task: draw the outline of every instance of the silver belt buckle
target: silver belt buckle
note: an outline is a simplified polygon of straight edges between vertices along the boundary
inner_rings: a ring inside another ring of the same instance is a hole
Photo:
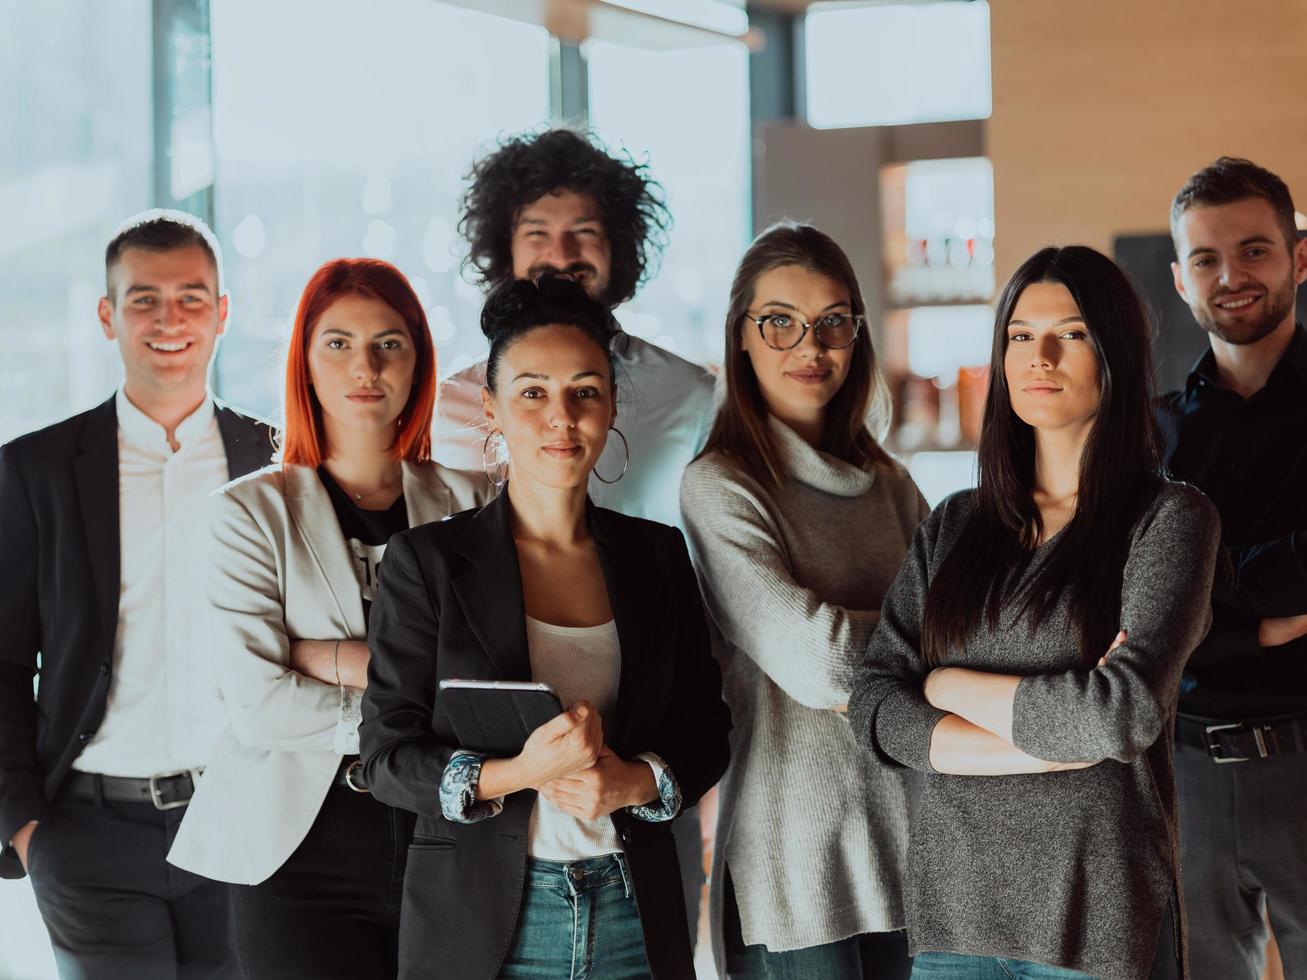
[[[370,793],[370,789],[366,786],[356,786],[353,780],[353,775],[362,768],[360,760],[354,760],[346,769],[344,775],[345,782],[349,789],[357,793],[364,794]]]
[[[190,798],[164,803],[161,798],[161,793],[158,783],[161,780],[174,778],[183,775],[191,776],[193,789],[202,770],[182,769],[173,771],[155,774],[149,777],[149,788],[151,801],[156,810],[165,811],[188,805]]]
[[[1241,723],[1228,723],[1205,726],[1207,749],[1209,756],[1215,763],[1222,764],[1249,761],[1249,757],[1236,756],[1226,757],[1219,754],[1222,750],[1218,739],[1213,737],[1214,732],[1245,729],[1245,725]],[[1260,733],[1254,730],[1254,736],[1261,751],[1265,758],[1264,743]]]

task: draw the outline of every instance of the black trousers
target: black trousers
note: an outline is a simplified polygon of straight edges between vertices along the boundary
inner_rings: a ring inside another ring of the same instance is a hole
[[[1307,977],[1307,753],[1293,753],[1218,765],[1201,749],[1181,744],[1176,752],[1176,774],[1179,793],[1182,879],[1189,921],[1189,954],[1193,980],[1256,980],[1262,976],[1268,936],[1264,916],[1269,914],[1287,978]]]
[[[399,915],[406,858],[416,817],[343,787],[333,786],[304,841],[272,877],[255,886],[231,886],[234,938],[242,976],[259,980],[391,980],[397,975]]]
[[[124,803],[74,799],[63,793],[36,827],[28,851],[29,874],[40,911],[50,935],[60,976],[66,980],[213,980],[237,976],[229,940],[228,885],[213,882],[167,864],[165,858],[187,808],[160,811],[148,803]]]

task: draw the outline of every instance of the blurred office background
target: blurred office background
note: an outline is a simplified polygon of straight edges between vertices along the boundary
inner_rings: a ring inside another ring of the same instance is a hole
[[[1235,11],[1219,0],[1108,0],[1077,4],[1022,0],[371,0],[0,0],[0,442],[103,401],[120,378],[118,356],[96,325],[105,244],[122,218],[148,206],[182,207],[210,221],[224,247],[232,316],[215,365],[214,390],[238,405],[277,418],[281,349],[300,289],[322,260],[339,255],[378,255],[405,270],[428,311],[443,377],[484,356],[477,289],[462,276],[457,204],[467,167],[502,135],[558,124],[586,126],[648,164],[664,187],[675,222],[660,274],[618,313],[626,329],[709,366],[719,361],[730,274],[750,236],[781,216],[814,221],[842,242],[857,267],[896,406],[889,447],[908,463],[931,503],[972,482],[995,290],[1023,257],[1045,243],[1083,242],[1118,256],[1143,285],[1161,316],[1159,383],[1177,386],[1205,341],[1169,292],[1168,201],[1186,175],[1223,152],[1247,156],[1279,173],[1307,201],[1307,104],[1294,85],[1307,32],[1307,5],[1247,0]],[[25,882],[0,882],[0,979],[53,976],[46,939]]]

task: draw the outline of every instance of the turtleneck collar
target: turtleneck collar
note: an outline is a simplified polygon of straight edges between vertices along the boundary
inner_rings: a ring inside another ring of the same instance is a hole
[[[875,480],[875,471],[862,469],[813,448],[793,430],[774,416],[768,416],[769,423],[776,439],[785,471],[796,480],[815,489],[838,496],[855,497],[867,493]]]

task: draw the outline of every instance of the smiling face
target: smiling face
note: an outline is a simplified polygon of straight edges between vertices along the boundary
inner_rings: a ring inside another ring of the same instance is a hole
[[[1020,294],[1008,324],[1004,369],[1011,407],[1019,418],[1037,430],[1079,428],[1088,433],[1101,401],[1098,359],[1082,314],[1070,291],[1061,283],[1033,283]]]
[[[165,251],[124,248],[109,276],[111,293],[99,301],[98,314],[105,337],[118,343],[125,370],[127,387],[158,398],[179,394],[202,395],[217,336],[224,331],[227,312],[227,296],[218,296],[217,275],[212,258],[198,244]]]
[[[1190,207],[1177,222],[1175,241],[1179,260],[1172,265],[1176,289],[1190,307],[1200,327],[1221,340],[1234,345],[1254,344],[1294,318],[1295,286],[1307,277],[1307,246],[1300,242],[1290,251],[1272,205],[1266,199],[1253,197],[1222,205]]]
[[[350,294],[335,301],[320,315],[309,336],[307,356],[310,384],[321,408],[329,447],[346,430],[378,432],[392,432],[408,400],[413,383],[416,355],[410,332],[400,314],[380,299]]]
[[[786,317],[791,328],[802,329],[802,323],[816,324],[833,314],[853,314],[849,290],[836,278],[795,265],[780,265],[761,273],[754,284],[753,299],[747,312],[754,320],[744,319],[740,326],[742,347],[748,357],[769,412],[799,431],[820,426],[827,406],[847,377],[855,346],[829,350],[817,340],[814,329],[808,329],[799,345],[787,350],[777,350],[766,343],[755,320],[764,317]],[[854,344],[866,341],[861,337]]]
[[[607,353],[585,332],[573,326],[553,325],[534,328],[505,347],[496,367],[496,393],[483,388],[483,405],[489,429],[501,431],[508,449],[510,481],[525,481],[558,489],[584,486],[605,445],[608,431],[616,419],[616,398]]]
[[[512,234],[511,251],[514,278],[535,280],[545,272],[564,273],[580,283],[593,298],[601,297],[608,286],[611,270],[611,248],[598,206],[592,197],[568,189],[546,195],[523,207],[517,217]]]

